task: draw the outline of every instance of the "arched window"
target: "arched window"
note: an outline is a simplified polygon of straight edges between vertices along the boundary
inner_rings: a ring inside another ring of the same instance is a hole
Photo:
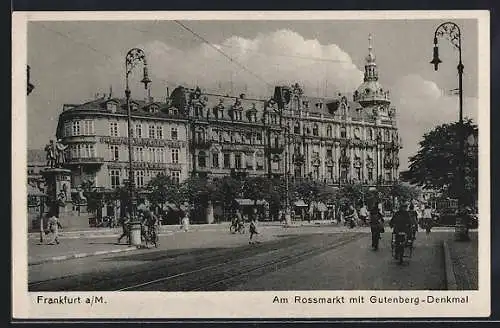
[[[374,131],[371,127],[369,130],[369,138],[370,140],[374,140]]]
[[[319,125],[315,124],[313,126],[313,134],[314,136],[318,136],[319,135],[319,131],[318,126]]]
[[[390,142],[391,141],[391,137],[390,132],[391,131],[387,130],[385,132],[385,140],[386,142]]]
[[[300,134],[300,123],[297,121],[294,126],[294,134]]]
[[[330,125],[328,125],[327,130],[327,137],[332,137],[332,126]]]
[[[343,126],[340,129],[340,137],[343,138],[347,138],[347,133],[346,128],[347,127]]]
[[[200,151],[198,154],[198,164],[200,168],[205,168],[206,166],[206,153],[204,151]]]

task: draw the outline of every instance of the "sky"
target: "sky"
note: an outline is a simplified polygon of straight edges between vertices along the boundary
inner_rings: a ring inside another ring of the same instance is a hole
[[[443,20],[378,20],[338,21],[332,20],[282,21],[181,21],[191,32],[173,21],[102,21],[28,22],[27,51],[34,91],[28,96],[28,149],[40,149],[54,136],[58,118],[64,103],[82,103],[94,99],[96,93],[124,97],[125,74],[124,69],[125,54],[132,48],[139,47],[145,51],[151,80],[151,95],[158,99],[166,97],[166,87],[171,91],[178,85],[198,86],[207,91],[263,97],[271,97],[274,85],[300,83],[307,95],[333,97],[339,93],[351,93],[362,83],[365,59],[368,53],[368,35],[372,34],[372,42],[379,73],[379,82],[390,91],[392,104],[396,108],[399,131],[403,141],[403,148],[400,152],[401,171],[407,169],[409,157],[418,152],[418,143],[424,134],[440,124],[458,120],[458,97],[452,90],[458,88],[457,68],[458,52],[447,39],[439,39],[441,65],[436,73],[431,63],[434,31]],[[462,60],[465,67],[463,80],[464,100],[464,115],[477,122],[478,112],[478,29],[476,20],[453,20],[460,26],[462,34]],[[137,68],[132,72],[131,81],[132,98],[144,99],[144,89],[141,85],[142,71]],[[197,34],[214,46],[209,45],[192,33]],[[217,51],[214,47],[230,57],[232,61]]]

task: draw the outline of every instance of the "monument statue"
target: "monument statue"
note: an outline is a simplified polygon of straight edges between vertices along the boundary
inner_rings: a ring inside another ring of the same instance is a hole
[[[61,139],[57,139],[59,140],[55,143],[56,153],[56,163],[57,167],[62,167],[62,166],[66,161],[65,154],[65,150],[66,150],[68,146],[63,144]]]
[[[46,145],[44,149],[46,152],[46,156],[47,164],[50,168],[54,168],[56,164],[56,151],[54,143],[54,140],[50,140],[50,143]]]

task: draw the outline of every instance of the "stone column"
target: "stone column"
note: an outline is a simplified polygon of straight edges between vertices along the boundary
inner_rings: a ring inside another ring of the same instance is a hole
[[[324,143],[320,143],[320,153],[321,167],[320,178],[322,182],[325,178],[326,180],[326,146]]]
[[[207,224],[212,224],[214,221],[213,205],[211,201],[209,201],[208,204],[206,212],[206,220]]]

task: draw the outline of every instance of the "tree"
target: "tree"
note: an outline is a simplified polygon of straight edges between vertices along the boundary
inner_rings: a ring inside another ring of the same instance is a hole
[[[242,188],[242,181],[234,178],[230,176],[225,176],[222,178],[214,179],[213,184],[213,189],[212,199],[213,201],[221,203],[223,207],[224,213],[234,210],[236,206],[235,199],[239,197],[239,194]]]
[[[449,197],[456,198],[464,195],[464,201],[470,204],[477,198],[478,159],[477,152],[477,148],[467,147],[467,151],[465,151],[465,166],[464,171],[465,177],[465,189],[463,183],[459,180],[460,174],[459,170],[460,156],[459,137],[473,135],[477,141],[478,130],[477,125],[473,124],[472,120],[467,119],[463,121],[464,127],[463,134],[460,134],[460,123],[442,124],[423,136],[423,140],[419,142],[420,148],[416,155],[409,158],[409,170],[402,172],[401,177],[403,180],[424,188],[425,189],[434,189],[442,192]]]
[[[159,174],[159,175],[149,181],[148,185],[146,187],[148,200],[155,206],[161,206],[166,202],[170,202],[178,206],[183,203],[183,198],[180,189],[180,185],[174,181],[173,181],[171,177],[163,174]]]

